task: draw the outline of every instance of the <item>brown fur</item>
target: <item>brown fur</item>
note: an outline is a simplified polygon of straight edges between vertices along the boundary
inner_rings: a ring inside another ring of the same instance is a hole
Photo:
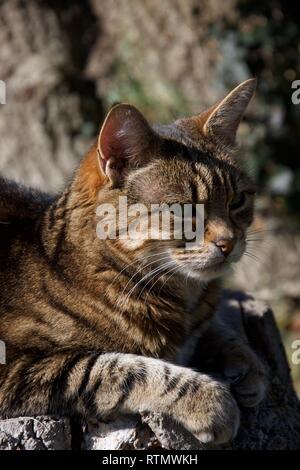
[[[0,336],[7,346],[7,364],[1,367],[0,414],[8,416],[27,414],[56,413],[103,417],[113,412],[162,411],[179,420],[202,441],[226,441],[235,435],[238,424],[238,407],[226,384],[211,377],[174,364],[181,353],[181,362],[186,362],[192,336],[207,335],[214,349],[219,342],[232,360],[236,370],[231,377],[242,373],[251,386],[238,389],[239,400],[250,406],[260,401],[264,395],[265,383],[261,363],[245,344],[230,331],[212,320],[219,293],[218,273],[215,268],[203,268],[204,281],[199,282],[194,275],[188,283],[185,271],[160,271],[148,279],[143,277],[162,262],[164,250],[169,249],[175,263],[191,263],[191,269],[206,263],[210,247],[220,239],[230,240],[230,251],[236,243],[244,243],[247,229],[252,221],[253,203],[253,184],[237,163],[234,147],[228,144],[228,129],[224,140],[214,135],[216,127],[214,113],[224,118],[221,125],[225,127],[231,113],[224,116],[217,106],[201,117],[182,120],[173,125],[151,128],[136,110],[128,105],[112,110],[102,129],[99,140],[91,149],[77,171],[71,184],[55,199],[20,189],[5,182],[1,183],[0,215],[7,223],[0,225],[0,313],[1,317]],[[203,250],[187,251],[181,241],[144,241],[135,248],[121,240],[99,240],[96,235],[96,209],[99,203],[110,202],[116,207],[119,195],[127,195],[130,202],[204,203],[207,211],[205,241]],[[238,214],[231,213],[229,207],[234,197],[241,192],[248,193],[246,205]],[[242,86],[241,103],[233,93],[241,115],[253,91],[253,83]]]

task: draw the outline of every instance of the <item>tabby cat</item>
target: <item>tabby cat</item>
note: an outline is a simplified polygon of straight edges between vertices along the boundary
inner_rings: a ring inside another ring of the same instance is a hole
[[[267,386],[265,368],[250,346],[214,316],[220,288],[218,279],[232,263],[238,261],[245,250],[247,230],[253,219],[254,184],[240,167],[235,147],[235,136],[240,120],[255,90],[255,79],[250,79],[242,83],[217,105],[194,117],[181,119],[172,124],[152,127],[135,107],[125,104],[116,105],[109,112],[102,126],[98,140],[83,160],[67,188],[56,198],[27,189],[1,179],[0,191],[0,338],[6,345],[7,363],[0,366],[0,415],[7,417],[44,414],[79,415],[84,418],[104,418],[116,412],[131,413],[154,411],[169,415],[181,423],[202,442],[221,443],[233,439],[239,427],[239,405],[254,407],[264,398]],[[127,196],[129,203],[203,203],[205,207],[205,243],[188,250],[182,240],[139,240],[134,243],[120,238],[101,240],[96,236],[97,208],[101,202],[117,205],[119,196]],[[198,337],[209,352],[208,363],[216,356],[221,360],[222,376],[215,376],[185,367]]]

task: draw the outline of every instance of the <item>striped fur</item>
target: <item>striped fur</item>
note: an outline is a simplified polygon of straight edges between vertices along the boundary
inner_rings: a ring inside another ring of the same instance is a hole
[[[116,412],[131,413],[148,410],[169,414],[182,423],[202,441],[226,442],[236,434],[239,421],[238,407],[226,383],[175,363],[185,364],[199,336],[211,356],[222,347],[222,358],[231,380],[243,374],[235,393],[239,400],[250,407],[263,399],[265,388],[264,370],[257,357],[243,341],[213,319],[219,292],[219,277],[230,263],[241,257],[247,229],[252,221],[253,205],[253,183],[240,168],[235,157],[235,150],[228,139],[228,130],[224,141],[214,134],[224,106],[224,99],[219,108],[213,108],[205,117],[179,121],[173,125],[146,129],[146,120],[126,105],[126,116],[134,114],[134,129],[127,125],[125,141],[112,148],[108,140],[123,116],[122,108],[112,126],[101,131],[100,138],[82,162],[72,181],[62,194],[53,198],[0,181],[0,288],[0,338],[7,346],[7,364],[0,367],[0,416],[53,413],[101,418]],[[144,241],[134,248],[120,240],[99,240],[96,235],[96,207],[101,202],[110,202],[116,206],[119,195],[127,195],[130,202],[205,203],[207,212],[204,249],[187,251],[181,241]],[[220,236],[234,238],[235,248],[222,267],[213,268],[212,247]],[[127,145],[125,162],[112,164],[103,151],[120,151]],[[229,212],[231,201],[243,191],[248,194],[241,210]],[[171,259],[178,269],[171,271],[163,268],[163,262]],[[245,90],[238,89],[245,107]],[[134,132],[134,143],[130,141],[130,132]],[[126,173],[119,177],[125,163]],[[106,140],[102,149],[101,138]],[[129,158],[134,154],[134,164]],[[113,118],[108,117],[105,126]]]

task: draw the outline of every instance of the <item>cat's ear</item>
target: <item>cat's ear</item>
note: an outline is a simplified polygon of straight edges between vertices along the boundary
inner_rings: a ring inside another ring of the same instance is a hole
[[[256,79],[252,78],[243,82],[229,93],[221,102],[205,111],[195,118],[198,122],[202,132],[205,136],[215,137],[230,145],[234,144],[238,127],[242,119],[244,113],[256,89]]]
[[[101,169],[111,182],[112,187],[118,187],[124,179],[124,176],[133,168],[138,168],[148,161],[150,147],[155,138],[154,132],[144,117],[137,108],[128,104],[118,104],[110,110],[104,122],[99,135],[97,149],[100,166]]]

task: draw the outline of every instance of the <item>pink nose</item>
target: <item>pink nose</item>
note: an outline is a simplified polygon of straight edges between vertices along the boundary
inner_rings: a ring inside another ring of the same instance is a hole
[[[233,237],[229,238],[221,237],[223,238],[220,238],[214,242],[217,247],[219,247],[224,256],[228,256],[232,251],[234,247],[235,243],[235,241]]]

